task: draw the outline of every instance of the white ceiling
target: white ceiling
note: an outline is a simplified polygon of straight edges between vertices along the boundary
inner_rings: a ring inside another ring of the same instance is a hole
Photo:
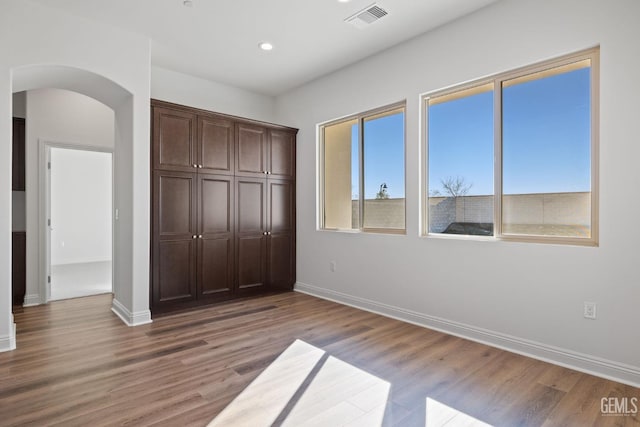
[[[45,5],[62,9],[70,13],[146,35],[152,39],[152,64],[162,67],[269,95],[277,95],[418,35],[487,5],[497,0],[380,0],[376,3],[387,11],[388,15],[364,29],[360,30],[344,22],[345,18],[372,4],[375,0],[354,0],[344,3],[333,0],[193,0],[193,7],[185,7],[182,0],[33,0]],[[276,47],[270,52],[261,51],[258,47],[260,41],[269,41]]]

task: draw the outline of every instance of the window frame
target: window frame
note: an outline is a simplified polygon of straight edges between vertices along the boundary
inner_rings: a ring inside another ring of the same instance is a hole
[[[405,99],[397,102],[356,114],[349,115],[338,119],[318,124],[318,186],[319,190],[318,205],[318,230],[353,233],[375,233],[401,235],[406,235],[406,185],[407,181],[406,172],[406,154],[407,150],[406,139],[406,116],[407,112]],[[364,218],[365,212],[364,199],[364,146],[365,142],[364,123],[369,118],[394,111],[401,109],[404,115],[403,126],[403,154],[404,198],[405,202],[403,215],[404,219],[404,228],[384,228],[364,227]],[[357,228],[329,228],[325,226],[325,129],[330,126],[342,124],[353,120],[357,120],[358,132],[358,177],[359,223]]]
[[[599,242],[599,91],[600,74],[599,46],[537,63],[469,82],[444,88],[421,95],[421,104],[423,125],[421,146],[423,150],[422,169],[422,219],[421,223],[423,236],[440,238],[494,241],[499,240],[505,241],[587,246],[598,246]],[[590,237],[586,238],[581,237],[503,234],[503,208],[502,173],[503,169],[502,142],[503,125],[502,120],[502,91],[504,82],[541,72],[549,71],[584,60],[590,60],[591,79],[590,84],[590,146],[591,222]],[[429,232],[429,153],[428,128],[429,100],[433,98],[448,95],[482,86],[488,84],[493,84],[494,132],[494,158],[493,162],[494,176],[494,221],[493,236],[449,235]]]

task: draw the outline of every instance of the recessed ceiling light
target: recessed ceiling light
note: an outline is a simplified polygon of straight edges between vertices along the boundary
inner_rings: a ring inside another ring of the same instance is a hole
[[[338,0],[338,2],[343,3],[347,3],[351,0]]]
[[[262,42],[258,44],[260,48],[261,49],[265,51],[269,51],[273,49],[273,45],[271,43],[267,42]]]
[[[184,6],[188,7],[192,7],[193,5],[193,1],[191,0],[184,0],[183,3]]]

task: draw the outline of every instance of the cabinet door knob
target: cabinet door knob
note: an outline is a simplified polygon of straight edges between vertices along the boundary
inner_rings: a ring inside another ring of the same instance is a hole
[[[197,236],[196,235],[192,235],[192,239],[195,239]]]
[[[199,165],[196,167],[201,168],[203,167],[203,165]]]
[[[193,168],[197,168],[197,164],[193,164],[192,166]]]
[[[271,172],[269,171],[265,172],[268,174],[271,174]]]
[[[267,235],[271,235],[271,232],[267,232]]]
[[[268,172],[267,171],[263,171],[263,174],[268,174]]]
[[[202,235],[198,235],[198,238],[201,239],[204,237]]]
[[[267,235],[267,234],[266,230],[264,233],[263,231],[263,235]]]

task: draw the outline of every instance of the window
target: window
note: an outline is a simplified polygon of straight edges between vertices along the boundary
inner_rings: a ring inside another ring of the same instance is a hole
[[[494,147],[493,117],[494,95],[492,84],[483,84],[427,99],[428,108],[429,174],[428,183],[429,199],[429,233],[451,233],[457,230],[456,234],[478,234],[493,235],[493,225],[469,229],[466,223],[493,224],[494,199],[493,192],[494,171],[493,167]]]
[[[402,103],[365,113],[321,126],[322,188],[321,226],[325,229],[374,231],[402,233],[405,229],[405,107]]]
[[[424,96],[427,150],[427,206],[426,231],[431,234],[456,234],[494,236],[503,239],[597,245],[597,131],[597,83],[598,49],[588,51],[500,75],[493,78]]]

